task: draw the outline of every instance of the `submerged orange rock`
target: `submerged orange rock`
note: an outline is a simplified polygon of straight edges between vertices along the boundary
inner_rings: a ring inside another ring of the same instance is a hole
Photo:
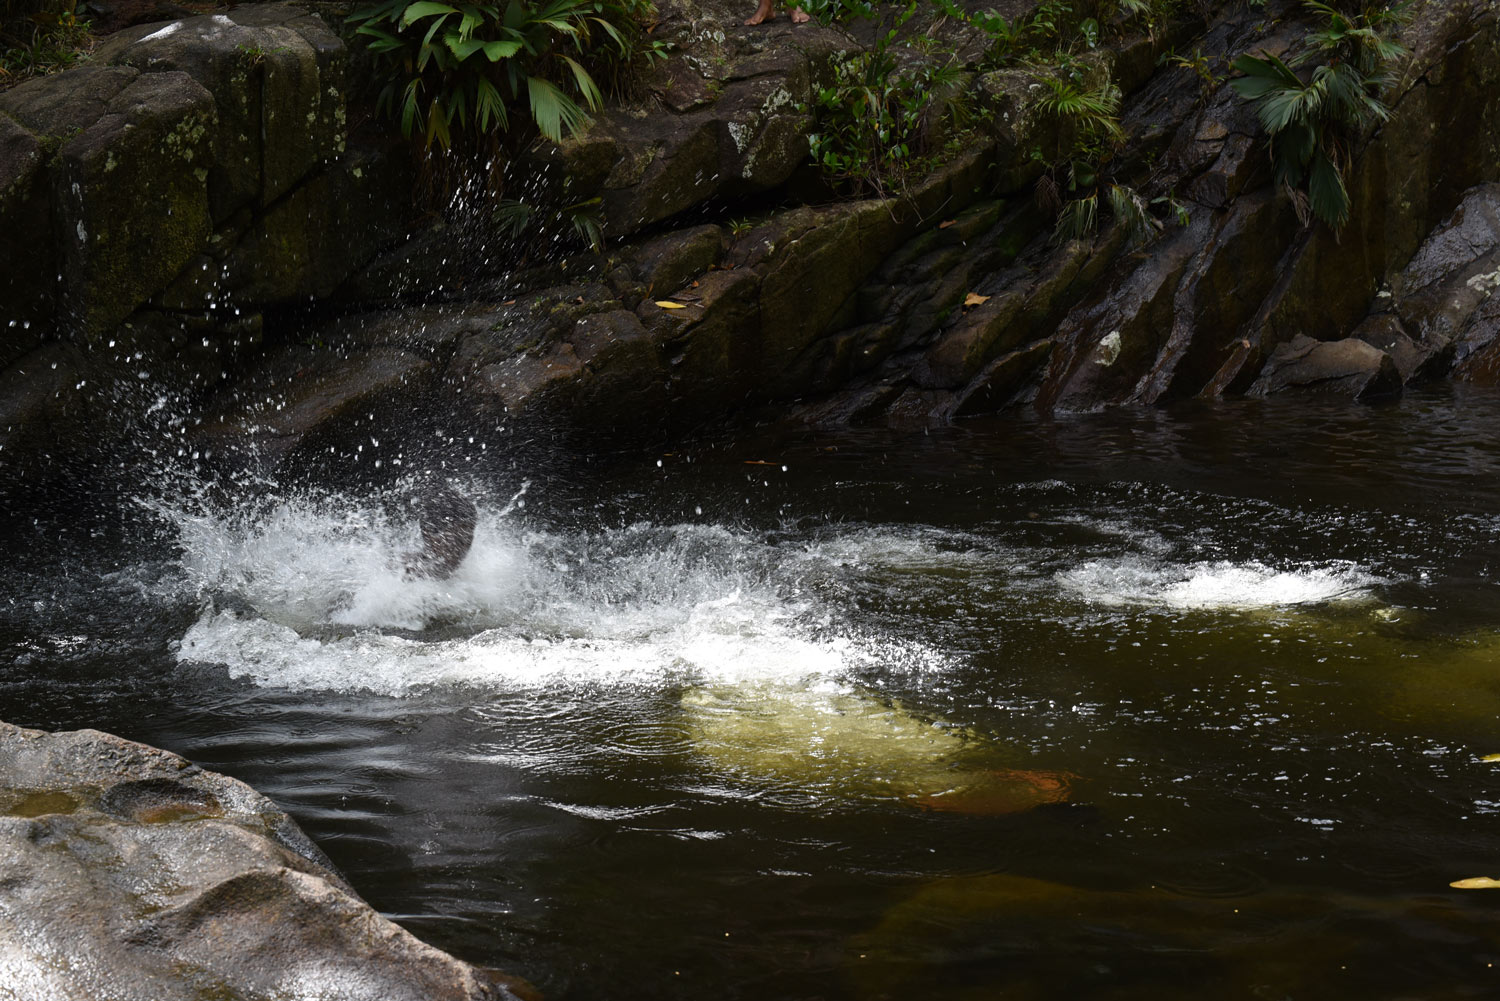
[[[1078,777],[1069,772],[1002,769],[977,774],[973,781],[942,793],[921,797],[916,802],[925,809],[984,815],[996,815],[1020,812],[1043,805],[1069,801],[1071,782]]]

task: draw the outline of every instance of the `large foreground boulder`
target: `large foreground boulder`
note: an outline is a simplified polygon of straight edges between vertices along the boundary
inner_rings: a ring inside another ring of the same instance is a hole
[[[8,1001],[192,1001],[207,998],[278,1001],[500,1001],[514,996],[470,966],[417,940],[359,899],[322,854],[274,804],[237,780],[207,772],[170,753],[92,730],[51,734],[0,723],[0,997]]]

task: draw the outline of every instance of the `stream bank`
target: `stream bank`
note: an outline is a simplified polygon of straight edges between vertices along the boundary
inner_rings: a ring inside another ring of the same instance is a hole
[[[1022,66],[973,77],[968,85],[988,114],[950,163],[889,197],[823,202],[806,154],[812,98],[840,59],[870,43],[869,27],[739,26],[729,5],[664,4],[655,36],[676,46],[624,103],[560,145],[539,141],[508,165],[513,191],[597,201],[608,244],[603,251],[535,259],[487,229],[473,206],[447,222],[423,223],[411,205],[412,162],[376,122],[349,129],[350,87],[367,72],[325,22],[297,7],[273,3],[126,29],[104,40],[88,65],[0,93],[0,215],[6,230],[0,461],[33,477],[135,438],[263,469],[345,451],[368,438],[396,444],[451,427],[499,448],[514,440],[643,442],[687,428],[749,416],[830,424],[943,422],[1024,405],[1048,411],[1302,391],[1381,399],[1413,381],[1449,377],[1488,385],[1500,372],[1493,276],[1500,267],[1498,203],[1500,34],[1493,2],[1418,3],[1388,120],[1358,152],[1351,174],[1352,221],[1341,231],[1299,225],[1290,199],[1273,189],[1255,114],[1222,80],[1235,53],[1288,51],[1306,30],[1294,4],[1228,5],[1207,23],[1186,16],[1152,36],[1129,28],[1087,57],[1123,94],[1126,168],[1144,197],[1173,197],[1187,217],[1138,250],[1119,226],[1059,244],[1032,190],[1061,123],[1037,109],[1035,70]],[[1169,53],[1222,52],[1212,88]],[[942,21],[921,26],[972,52],[976,28]]]

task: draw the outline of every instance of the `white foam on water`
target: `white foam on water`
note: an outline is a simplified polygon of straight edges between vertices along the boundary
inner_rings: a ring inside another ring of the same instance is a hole
[[[1225,561],[1189,563],[1158,563],[1138,558],[1089,562],[1057,575],[1058,582],[1067,590],[1091,602],[1111,606],[1142,605],[1176,609],[1248,609],[1370,600],[1370,589],[1383,581],[1354,564],[1308,565],[1292,569],[1278,569],[1256,562],[1236,563]]]
[[[1063,589],[1091,603],[1110,606],[1140,605],[1178,610],[1247,609],[1372,600],[1371,589],[1384,581],[1354,563],[1340,562],[1280,569],[1254,561],[1239,563],[1224,561],[1185,563],[1165,563],[1139,557],[1121,559],[1092,561],[1057,574],[1056,579]]]
[[[775,545],[758,533],[710,525],[639,526],[594,532],[537,532],[518,525],[509,510],[481,504],[473,548],[451,579],[414,579],[403,572],[403,555],[419,547],[416,527],[374,505],[330,497],[284,500],[257,512],[224,516],[199,513],[178,515],[183,569],[204,600],[205,610],[179,642],[178,661],[226,665],[231,675],[267,685],[297,689],[365,690],[394,695],[435,684],[522,688],[562,685],[779,682],[842,676],[863,668],[903,672],[941,670],[945,659],[933,650],[855,627],[819,591],[818,582],[841,557],[817,558],[818,543]],[[875,546],[903,550],[895,541]]]

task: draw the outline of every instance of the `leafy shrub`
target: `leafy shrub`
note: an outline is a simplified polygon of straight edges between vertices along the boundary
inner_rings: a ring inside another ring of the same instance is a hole
[[[648,0],[508,0],[502,3],[446,3],[429,0],[384,0],[355,10],[347,17],[360,34],[371,38],[370,49],[382,55],[395,72],[380,96],[381,107],[396,115],[406,136],[423,135],[426,146],[450,147],[460,129],[481,134],[512,129],[512,111],[524,104],[537,131],[556,142],[578,130],[604,99],[594,73],[628,62],[639,53],[656,54],[659,49],[643,42],[642,22],[655,12]]]
[[[1292,193],[1304,224],[1314,216],[1337,230],[1347,222],[1351,206],[1346,184],[1350,160],[1350,142],[1367,128],[1390,117],[1380,94],[1393,82],[1393,67],[1408,51],[1390,35],[1410,18],[1410,0],[1387,6],[1370,7],[1359,13],[1345,13],[1319,0],[1304,0],[1304,6],[1321,19],[1321,26],[1307,34],[1289,63],[1267,52],[1261,57],[1242,55],[1232,65],[1245,75],[1230,82],[1239,95],[1255,104],[1259,120],[1269,134],[1276,183]]]
[[[1076,44],[1092,49],[1100,42],[1100,19],[1156,18],[1159,24],[1176,12],[1180,0],[1045,0],[1024,17],[1011,21],[991,11],[971,15],[954,0],[929,0],[941,15],[981,28],[990,39],[979,65],[1024,64],[1043,89],[1039,109],[1059,120],[1056,148],[1032,152],[1047,167],[1037,186],[1037,201],[1057,216],[1055,237],[1068,239],[1093,233],[1106,213],[1126,228],[1132,243],[1144,243],[1163,228],[1163,218],[1186,214],[1171,197],[1148,199],[1112,177],[1112,160],[1125,138],[1117,118],[1122,94],[1109,82],[1089,84],[1090,64],[1072,53]],[[871,48],[837,66],[835,81],[816,94],[817,130],[810,137],[813,158],[828,177],[853,193],[887,193],[914,172],[931,168],[943,150],[934,148],[935,124],[945,116],[964,123],[972,113],[953,91],[964,70],[954,53],[928,38],[898,42],[900,30],[917,10],[918,0],[908,0],[907,6]]]
[[[908,45],[897,41],[900,29],[918,8],[912,0],[869,50],[852,55],[837,66],[833,83],[815,94],[816,131],[808,137],[813,158],[827,177],[856,195],[872,192],[883,195],[903,184],[912,172],[932,167],[933,138],[942,117],[964,118],[966,107],[954,92],[962,69],[952,51],[924,36]]]
[[[1032,156],[1047,163],[1047,169],[1036,185],[1039,204],[1057,214],[1056,237],[1060,240],[1079,238],[1097,229],[1102,188],[1107,187],[1102,180],[1102,168],[1125,138],[1117,119],[1121,96],[1118,89],[1107,82],[1097,86],[1086,85],[1083,68],[1067,63],[1054,73],[1039,73],[1033,77],[1045,89],[1038,101],[1038,108],[1058,120],[1058,147],[1049,154],[1037,149]]]
[[[1039,149],[1032,154],[1048,165],[1037,184],[1036,197],[1042,207],[1056,213],[1054,237],[1058,242],[1086,237],[1098,229],[1104,208],[1125,231],[1130,245],[1143,245],[1164,229],[1164,216],[1186,222],[1186,210],[1169,195],[1148,200],[1133,187],[1112,177],[1114,158],[1126,139],[1117,117],[1121,99],[1120,90],[1108,81],[1090,85],[1086,67],[1070,59],[1061,59],[1051,72],[1034,77],[1046,90],[1038,102],[1039,109],[1056,117],[1059,124],[1058,147],[1050,155]]]
[[[981,66],[991,68],[1006,65],[1023,58],[1038,60],[1042,58],[1042,48],[1049,45],[1058,46],[1070,25],[1081,21],[1070,0],[1044,0],[1027,15],[1011,21],[991,10],[966,15],[952,0],[936,0],[949,16],[961,17],[985,33],[990,39],[981,61]]]

